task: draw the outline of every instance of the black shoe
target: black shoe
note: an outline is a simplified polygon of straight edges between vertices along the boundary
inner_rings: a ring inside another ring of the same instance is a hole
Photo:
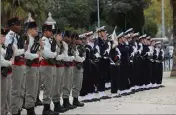
[[[42,106],[43,104],[43,102],[39,99],[39,95],[36,100],[35,106]]]
[[[84,103],[82,103],[77,99],[79,98],[74,98],[73,102],[73,106],[74,105],[78,107],[83,107],[84,105]]]
[[[57,112],[52,111],[50,108],[50,104],[44,104],[44,108],[42,114],[43,115],[59,115],[59,113]]]
[[[63,113],[69,110],[70,109],[65,108],[61,106],[60,102],[54,102],[54,111],[57,112]]]
[[[35,108],[31,108],[27,109],[27,115],[36,115],[34,109]]]
[[[74,105],[71,105],[68,98],[64,98],[66,99],[63,99],[63,107],[67,109],[74,109],[78,107]]]
[[[43,110],[42,115],[59,115],[59,113],[57,112],[55,112],[51,110]]]
[[[100,98],[94,98],[93,97],[92,102],[100,101]]]
[[[112,97],[107,96],[103,96],[101,97],[99,98],[101,99],[105,99],[103,100],[107,99],[110,99]]]

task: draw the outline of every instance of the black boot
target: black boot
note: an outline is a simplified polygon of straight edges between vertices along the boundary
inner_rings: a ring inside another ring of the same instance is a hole
[[[54,102],[54,111],[56,112],[63,113],[69,110],[70,109],[65,108],[61,106],[60,102]]]
[[[63,99],[63,107],[67,109],[75,109],[77,107],[75,105],[71,105],[68,98],[64,98],[66,99]]]
[[[73,102],[73,106],[74,105],[78,107],[83,107],[84,105],[84,103],[82,103],[77,99],[79,98],[74,98]]]
[[[38,95],[36,101],[35,106],[42,106],[43,104],[41,100],[40,101],[39,97]]]
[[[35,108],[31,108],[27,109],[27,115],[36,115],[34,109]]]
[[[42,114],[43,115],[59,115],[59,113],[57,112],[52,111],[50,108],[50,104],[44,104],[44,108]]]

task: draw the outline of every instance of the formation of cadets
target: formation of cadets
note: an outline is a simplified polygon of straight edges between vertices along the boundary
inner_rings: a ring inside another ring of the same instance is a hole
[[[95,33],[89,32],[79,35],[77,33],[68,31],[62,32],[53,25],[52,25],[46,20],[42,27],[42,37],[38,32],[38,26],[29,13],[28,19],[24,22],[24,32],[21,33],[22,28],[20,18],[13,18],[8,21],[9,30],[1,29],[1,76],[1,114],[5,115],[10,112],[13,115],[20,115],[23,107],[27,110],[27,115],[35,115],[34,107],[43,105],[43,115],[55,115],[79,107],[83,107],[86,102],[100,101],[102,99],[106,99],[128,95],[140,91],[160,87],[162,83],[162,78],[163,68],[162,62],[164,57],[164,53],[162,49],[162,42],[145,35],[140,36],[139,33],[135,33],[132,28],[116,36],[115,30],[110,36],[108,36],[104,27],[98,28]],[[43,101],[40,100],[39,95],[41,86],[43,86]],[[51,102],[54,102],[54,110],[50,110]],[[110,94],[106,90],[110,87]]]

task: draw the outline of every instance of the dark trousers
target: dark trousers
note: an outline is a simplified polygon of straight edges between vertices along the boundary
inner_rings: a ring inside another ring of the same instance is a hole
[[[105,91],[105,84],[107,73],[107,72],[109,68],[108,66],[104,66],[107,64],[107,60],[105,59],[100,59],[99,63],[98,64],[98,80],[97,87],[98,91],[103,92],[101,91]]]
[[[120,83],[120,66],[112,65],[110,67],[111,83],[111,93],[117,93],[118,89],[119,91]]]
[[[93,65],[90,61],[86,60],[84,63],[84,67],[83,78],[82,88],[80,92],[80,96],[84,96],[88,94],[88,93],[92,93],[95,92],[95,86],[94,88],[95,82],[95,78],[94,80],[95,76],[96,72],[97,74],[95,65]]]
[[[143,76],[142,70],[142,66],[143,68],[142,63],[142,58],[138,57],[137,59],[136,57],[135,65],[135,69],[136,81],[136,85],[140,86],[144,84],[142,83],[143,81],[142,74]]]
[[[158,66],[157,75],[157,84],[161,84],[162,83],[163,69],[163,65],[160,61],[157,65],[158,65],[157,68]]]
[[[129,68],[128,63],[124,63],[122,62],[120,66],[120,82],[121,82],[120,86],[120,90],[125,90],[130,88],[130,84],[129,77],[128,78],[129,72],[128,74]]]
[[[157,72],[158,66],[157,62],[152,62],[152,75],[151,80],[152,84],[158,83],[157,82]]]
[[[128,73],[130,83],[130,87],[136,86],[135,85],[136,83],[135,70],[134,62],[130,62],[129,65],[129,72],[128,70],[129,75]]]

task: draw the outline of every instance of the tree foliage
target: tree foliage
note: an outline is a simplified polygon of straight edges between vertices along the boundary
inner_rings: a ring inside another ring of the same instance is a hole
[[[95,0],[12,0],[15,2],[11,2],[11,0],[3,0],[2,2],[3,6],[2,11],[5,16],[4,20],[6,20],[10,17],[15,16],[19,16],[23,18],[25,18],[26,17],[28,12],[32,12],[33,16],[34,17],[35,17],[38,23],[42,24],[42,23],[47,17],[48,12],[51,12],[53,17],[56,21],[59,28],[64,29],[72,28],[78,30],[84,31],[91,30],[97,26],[97,1]],[[136,31],[142,32],[143,27],[145,22],[144,14],[144,10],[147,8],[150,3],[150,0],[99,0],[100,2],[100,15],[101,25],[106,25],[109,31],[113,32],[112,31],[115,26],[118,26],[118,30],[120,31],[124,31],[129,28],[133,27]],[[17,3],[18,5],[15,4]]]

